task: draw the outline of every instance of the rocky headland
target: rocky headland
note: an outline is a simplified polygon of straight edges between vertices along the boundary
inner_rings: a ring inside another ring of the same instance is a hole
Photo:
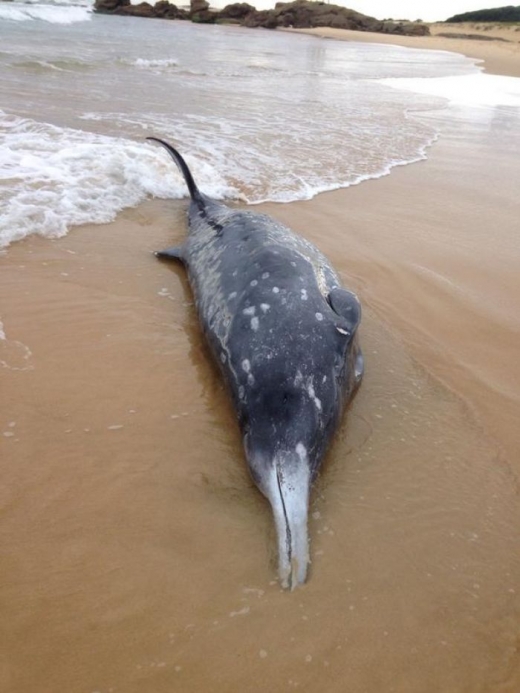
[[[95,11],[99,13],[154,18],[186,20],[199,23],[237,24],[242,26],[255,28],[260,27],[271,29],[292,27],[297,29],[323,27],[390,34],[417,36],[429,35],[429,26],[420,22],[380,20],[337,5],[307,0],[295,0],[291,2],[278,2],[274,9],[261,11],[247,3],[235,3],[228,5],[219,11],[211,9],[207,0],[191,0],[190,10],[180,8],[166,0],[159,0],[153,5],[145,1],[134,5],[128,0],[95,0]]]

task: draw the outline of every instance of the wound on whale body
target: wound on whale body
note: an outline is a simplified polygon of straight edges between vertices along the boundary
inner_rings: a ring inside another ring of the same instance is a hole
[[[363,373],[363,359],[356,335],[362,310],[357,296],[341,286],[338,276],[329,262],[316,247],[271,217],[246,210],[234,210],[200,192],[183,157],[171,145],[157,138],[148,138],[159,143],[169,152],[185,179],[191,199],[188,211],[188,234],[183,244],[157,253],[157,257],[180,260],[186,268],[202,328],[231,395],[242,435],[247,463],[255,484],[271,503],[278,543],[278,567],[281,584],[290,589],[306,581],[309,561],[308,519],[310,489],[346,405],[360,384]]]

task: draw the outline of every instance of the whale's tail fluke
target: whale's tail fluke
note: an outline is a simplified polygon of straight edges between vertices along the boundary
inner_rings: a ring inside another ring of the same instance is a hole
[[[194,201],[200,205],[204,205],[204,200],[183,157],[181,155],[176,149],[166,142],[156,137],[148,137],[145,139],[154,141],[163,146],[169,153],[177,165],[185,180],[191,197]]]

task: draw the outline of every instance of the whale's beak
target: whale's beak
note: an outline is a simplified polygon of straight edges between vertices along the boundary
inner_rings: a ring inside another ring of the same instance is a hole
[[[279,575],[282,586],[291,590],[305,582],[309,561],[308,528],[308,515],[310,484],[310,472],[306,457],[300,449],[297,454],[281,455],[276,458],[272,467],[269,482],[265,490],[272,507],[277,533],[279,561]]]

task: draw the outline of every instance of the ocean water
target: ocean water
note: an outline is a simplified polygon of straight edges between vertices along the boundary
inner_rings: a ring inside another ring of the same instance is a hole
[[[93,15],[89,5],[0,3],[0,205],[0,247],[34,233],[50,237],[63,236],[74,224],[109,222],[119,211],[152,196],[164,198],[186,196],[186,187],[165,152],[144,140],[149,134],[170,140],[185,156],[202,191],[217,198],[234,198],[249,202],[306,200],[321,192],[347,186],[390,173],[391,168],[424,159],[440,132],[438,123],[420,117],[423,113],[445,108],[451,91],[462,93],[460,87],[446,86],[484,78],[474,61],[453,53],[407,49],[393,46],[326,41],[307,36],[220,26],[198,26],[190,23]],[[517,86],[508,98],[520,100]]]

